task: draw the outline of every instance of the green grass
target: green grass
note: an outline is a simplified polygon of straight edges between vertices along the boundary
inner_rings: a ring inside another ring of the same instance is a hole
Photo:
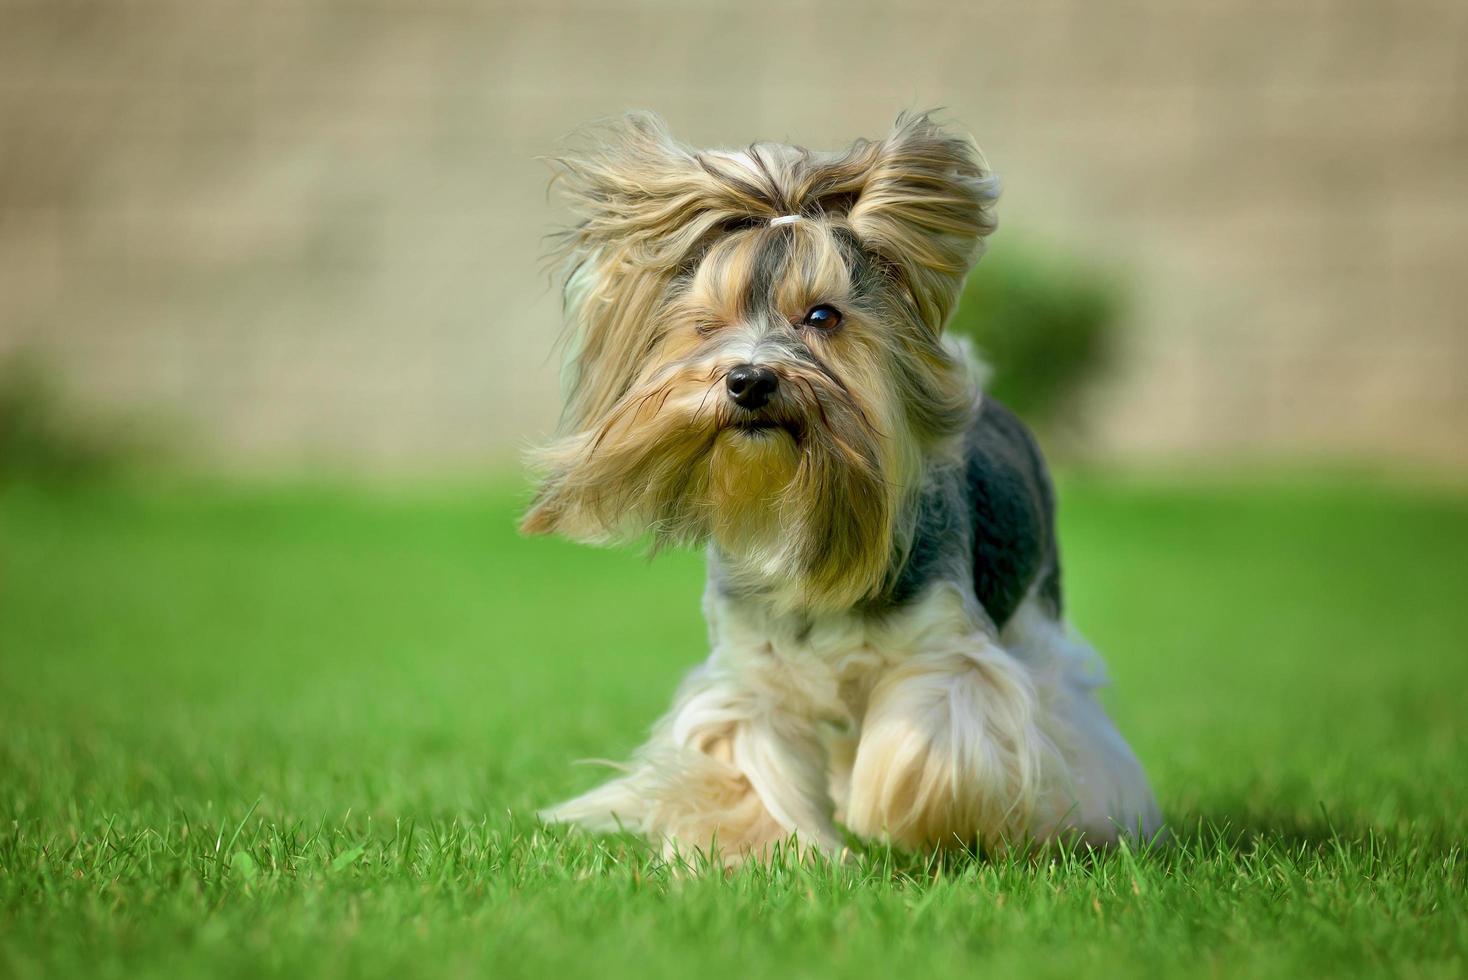
[[[504,488],[385,491],[230,486],[52,491],[13,486],[0,496],[0,976],[640,976],[677,972],[701,977],[1151,974],[1155,973],[1463,975],[1468,947],[1468,762],[1464,720],[1468,670],[1468,497],[1320,481],[1183,487],[1089,479],[1062,488],[1071,615],[1108,656],[1116,683],[1109,702],[1149,768],[1176,837],[1172,848],[1083,858],[936,861],[875,850],[843,865],[786,861],[733,873],[669,868],[633,838],[590,839],[536,826],[532,807],[589,785],[597,774],[570,761],[629,750],[704,648],[698,558],[676,554],[653,562],[514,535],[515,493]]]

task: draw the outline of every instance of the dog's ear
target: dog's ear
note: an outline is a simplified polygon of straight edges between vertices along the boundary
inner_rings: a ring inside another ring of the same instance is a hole
[[[847,218],[863,244],[899,271],[924,322],[936,331],[942,329],[956,301],[964,279],[981,253],[984,238],[997,227],[993,207],[998,195],[998,180],[990,173],[972,140],[944,130],[926,114],[899,117],[890,134],[878,142],[857,144],[843,162],[853,183]]]
[[[740,169],[726,158],[695,152],[674,139],[658,116],[640,111],[593,125],[578,133],[575,141],[589,149],[551,159],[553,189],[559,190],[579,221],[561,236],[559,255],[565,262],[565,312],[571,345],[564,429],[582,430],[607,412],[636,377],[656,339],[656,313],[680,274],[687,271],[706,243],[729,225],[762,208],[753,191],[734,177]]]
[[[577,502],[597,497],[597,489],[579,485],[568,476],[584,447],[595,443],[591,435],[645,369],[658,340],[658,311],[707,242],[731,221],[748,214],[752,206],[730,175],[739,171],[729,160],[698,153],[676,141],[656,115],[640,111],[586,126],[571,138],[574,145],[585,147],[548,160],[553,172],[551,186],[570,208],[576,223],[560,235],[556,256],[563,264],[567,354],[566,401],[559,440],[535,455],[537,466],[546,474],[521,528],[528,534],[559,533],[589,541],[606,530]]]
[[[693,240],[714,217],[706,215],[709,186],[698,178],[705,171],[696,153],[674,140],[662,120],[650,112],[633,112],[581,128],[572,139],[587,149],[548,159],[553,171],[551,189],[561,191],[579,220],[563,237],[565,247],[585,252],[611,247],[626,250],[631,258],[657,263],[679,251],[679,245]]]
[[[574,138],[589,149],[551,158],[553,192],[558,190],[578,222],[559,236],[557,256],[564,264],[564,305],[568,350],[564,430],[582,430],[609,408],[632,381],[649,338],[645,337],[651,314],[670,283],[673,271],[664,257],[672,244],[663,240],[676,233],[679,215],[689,209],[689,183],[696,165],[689,153],[674,141],[659,118],[649,113],[632,113],[583,128]]]

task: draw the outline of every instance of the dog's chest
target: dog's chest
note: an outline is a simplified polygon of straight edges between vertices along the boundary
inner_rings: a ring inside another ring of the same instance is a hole
[[[737,672],[745,684],[787,707],[835,721],[859,720],[871,688],[889,667],[943,643],[955,635],[971,633],[976,626],[956,590],[940,586],[899,610],[889,611],[879,616],[852,610],[812,617],[774,614],[760,606],[711,595],[707,604],[715,660],[724,668]]]

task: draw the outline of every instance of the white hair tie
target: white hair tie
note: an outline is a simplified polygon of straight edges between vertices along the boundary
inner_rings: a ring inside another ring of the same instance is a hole
[[[769,222],[769,226],[774,227],[794,223],[800,220],[802,216],[797,214],[785,215],[773,218]]]

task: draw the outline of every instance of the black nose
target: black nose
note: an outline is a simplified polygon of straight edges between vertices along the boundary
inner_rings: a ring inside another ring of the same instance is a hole
[[[735,403],[747,409],[757,409],[765,405],[778,388],[778,376],[769,368],[744,363],[730,370],[726,378],[726,386],[731,397]]]

